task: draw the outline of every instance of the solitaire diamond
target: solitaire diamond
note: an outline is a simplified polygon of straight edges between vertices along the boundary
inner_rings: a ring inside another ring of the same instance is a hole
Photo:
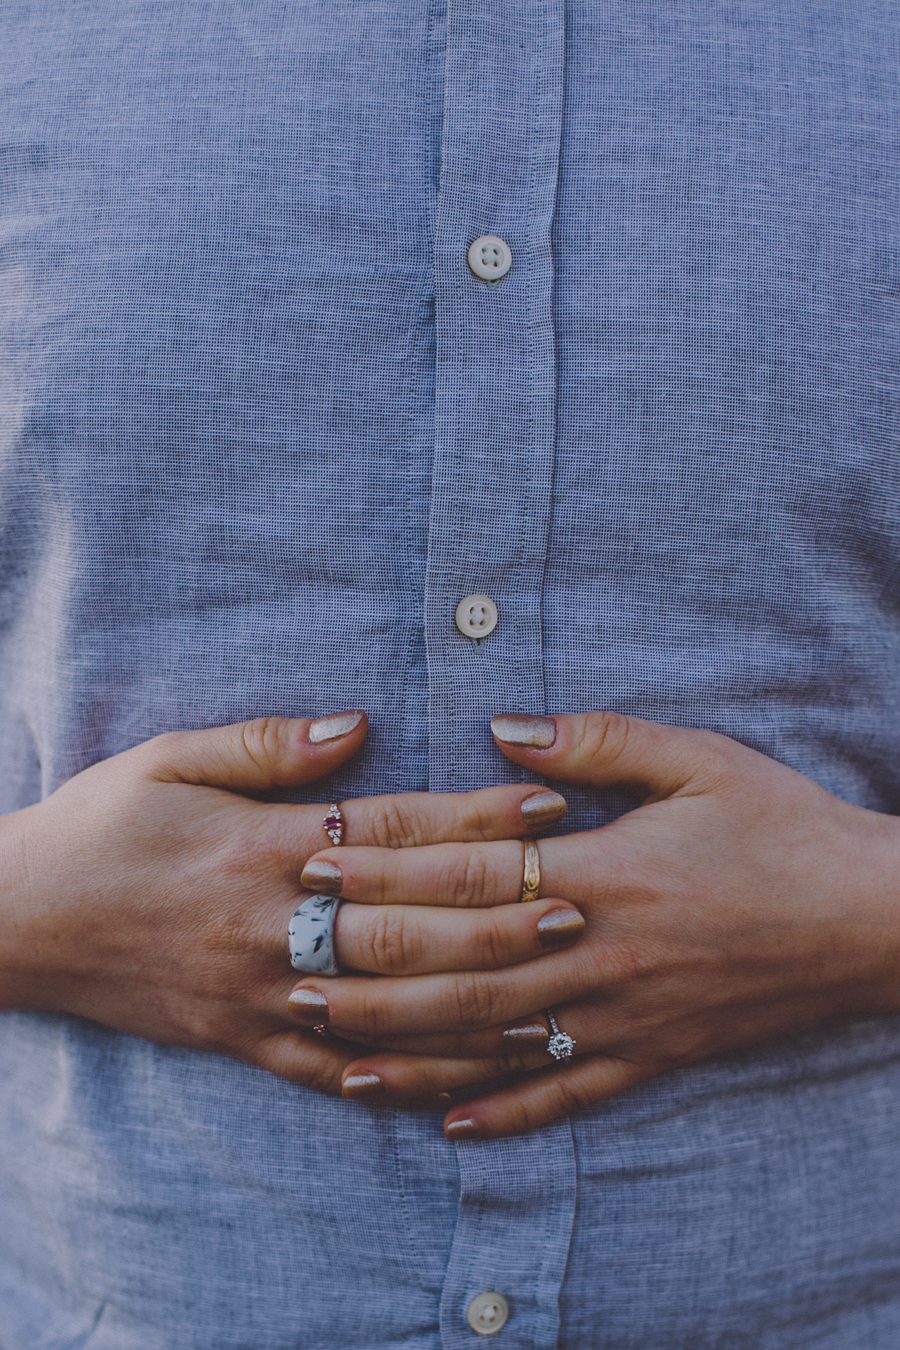
[[[547,1048],[550,1054],[557,1060],[566,1060],[571,1058],[575,1042],[566,1032],[557,1031],[550,1039]]]

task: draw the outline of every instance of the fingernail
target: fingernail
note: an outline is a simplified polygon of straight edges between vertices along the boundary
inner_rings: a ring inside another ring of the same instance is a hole
[[[528,1045],[534,1045],[545,1048],[549,1040],[549,1030],[541,1024],[529,1024],[522,1026],[514,1026],[507,1029],[503,1032],[503,1041],[517,1046]]]
[[[339,896],[342,886],[342,873],[340,868],[332,862],[322,859],[313,859],[308,862],[301,873],[301,884],[314,892],[323,892],[328,895]]]
[[[361,1073],[347,1076],[342,1082],[342,1093],[345,1098],[356,1099],[366,1099],[382,1095],[385,1089],[383,1081],[375,1073]]]
[[[346,736],[358,726],[365,714],[360,711],[347,711],[327,716],[313,721],[308,728],[308,741],[314,745],[339,739]]]
[[[511,744],[539,748],[547,748],[554,744],[556,737],[556,724],[553,718],[539,716],[517,715],[498,715],[491,719],[491,731],[498,740]]]
[[[477,1122],[469,1118],[448,1122],[444,1128],[446,1137],[451,1140],[464,1139],[477,1139],[482,1137],[482,1131]]]
[[[537,923],[537,934],[540,945],[545,948],[555,948],[567,945],[581,936],[585,927],[585,922],[581,914],[572,909],[561,909],[548,912]]]
[[[306,988],[293,990],[288,1000],[288,1008],[294,1017],[310,1026],[327,1023],[330,1015],[327,998],[318,991]]]
[[[543,791],[527,797],[522,803],[520,809],[524,822],[530,827],[539,827],[557,822],[564,816],[567,810],[566,800],[558,793],[553,791]]]

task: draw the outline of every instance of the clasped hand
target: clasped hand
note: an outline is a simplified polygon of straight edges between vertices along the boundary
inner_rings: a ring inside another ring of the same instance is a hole
[[[305,884],[346,897],[338,921],[355,951],[362,931],[377,953],[371,964],[384,978],[304,979],[290,999],[297,1018],[380,1048],[346,1067],[343,1095],[391,1101],[462,1091],[468,1099],[448,1112],[444,1127],[451,1138],[488,1137],[524,1131],[602,1100],[664,1070],[733,1049],[839,1012],[879,1013],[897,1008],[897,870],[900,836],[896,819],[848,805],[788,768],[724,737],[598,713],[551,718],[498,717],[493,725],[498,745],[514,762],[556,781],[604,787],[627,784],[644,798],[640,807],[601,829],[541,841],[541,902],[521,907],[522,844],[512,841],[433,844],[395,850],[355,847],[317,853],[302,874]],[[547,1007],[577,1043],[573,1062],[557,1068],[548,1056]],[[525,908],[543,914],[566,949],[538,956]],[[473,1097],[476,1085],[512,1075],[514,1081]],[[584,917],[584,929],[562,907],[567,901]],[[368,924],[364,906],[373,906],[379,920]]]
[[[347,844],[338,850],[323,844],[322,807],[256,801],[274,788],[300,786],[332,773],[360,748],[367,731],[363,713],[315,721],[276,719],[157,738],[78,774],[43,803],[1,819],[0,1007],[62,1011],[160,1042],[227,1054],[309,1087],[393,1104],[444,1103],[449,1137],[490,1137],[521,1132],[607,1098],[654,1074],[842,1012],[877,1014],[898,1010],[898,821],[848,805],[799,774],[725,737],[599,714],[494,719],[497,745],[512,761],[558,783],[631,786],[643,804],[604,828],[541,841],[541,898],[521,905],[523,837],[563,816],[563,799],[533,783],[460,794],[408,794],[343,802]],[[339,958],[352,974],[298,980],[285,955],[288,920],[305,889],[343,895],[335,932]],[[547,1008],[577,1043],[573,1060],[558,1066],[547,1055]]]

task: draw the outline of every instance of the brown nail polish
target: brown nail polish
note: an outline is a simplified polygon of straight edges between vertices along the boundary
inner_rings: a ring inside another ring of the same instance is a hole
[[[313,859],[307,863],[301,874],[301,881],[302,885],[314,892],[321,892],[335,897],[340,894],[343,879],[341,869],[331,862],[323,859]]]
[[[527,797],[522,803],[520,809],[523,820],[529,828],[537,828],[555,823],[566,814],[567,806],[565,798],[555,791],[542,791]]]
[[[538,941],[542,947],[549,949],[565,946],[579,938],[585,929],[585,922],[581,914],[572,909],[560,909],[550,911],[539,920],[537,926]]]
[[[503,1041],[516,1047],[533,1045],[542,1048],[546,1048],[550,1034],[548,1028],[538,1023],[521,1026],[514,1026],[506,1029],[503,1033]]]
[[[301,988],[293,991],[288,999],[288,1008],[292,1015],[298,1020],[310,1026],[323,1025],[328,1022],[330,1014],[327,999],[318,991],[306,988]]]
[[[511,714],[495,716],[491,721],[491,731],[498,740],[515,745],[537,748],[548,748],[554,744],[556,737],[556,724],[553,718]]]
[[[382,1095],[385,1090],[384,1082],[376,1074],[366,1072],[350,1075],[343,1080],[342,1087],[343,1097],[355,1100],[360,1099],[368,1099]]]
[[[337,740],[349,734],[358,726],[364,715],[362,711],[346,711],[320,718],[312,722],[308,729],[308,738],[310,743],[319,744]]]
[[[469,1118],[445,1123],[445,1136],[452,1141],[459,1139],[477,1139],[482,1137],[482,1131],[477,1122]]]

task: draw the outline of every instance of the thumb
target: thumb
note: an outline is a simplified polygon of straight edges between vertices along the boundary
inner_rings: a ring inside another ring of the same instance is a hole
[[[706,778],[708,787],[714,774],[710,770],[722,768],[723,752],[732,743],[715,733],[675,728],[619,714],[603,711],[547,717],[523,716],[515,714],[493,717],[490,730],[502,752],[516,763],[555,780],[598,786],[626,785],[646,789],[655,797],[668,797]]]
[[[331,773],[359,749],[367,734],[369,720],[363,711],[349,711],[314,720],[271,717],[205,730],[173,732],[154,738],[141,748],[150,758],[150,774],[159,781],[178,782],[249,792],[304,785]]]

